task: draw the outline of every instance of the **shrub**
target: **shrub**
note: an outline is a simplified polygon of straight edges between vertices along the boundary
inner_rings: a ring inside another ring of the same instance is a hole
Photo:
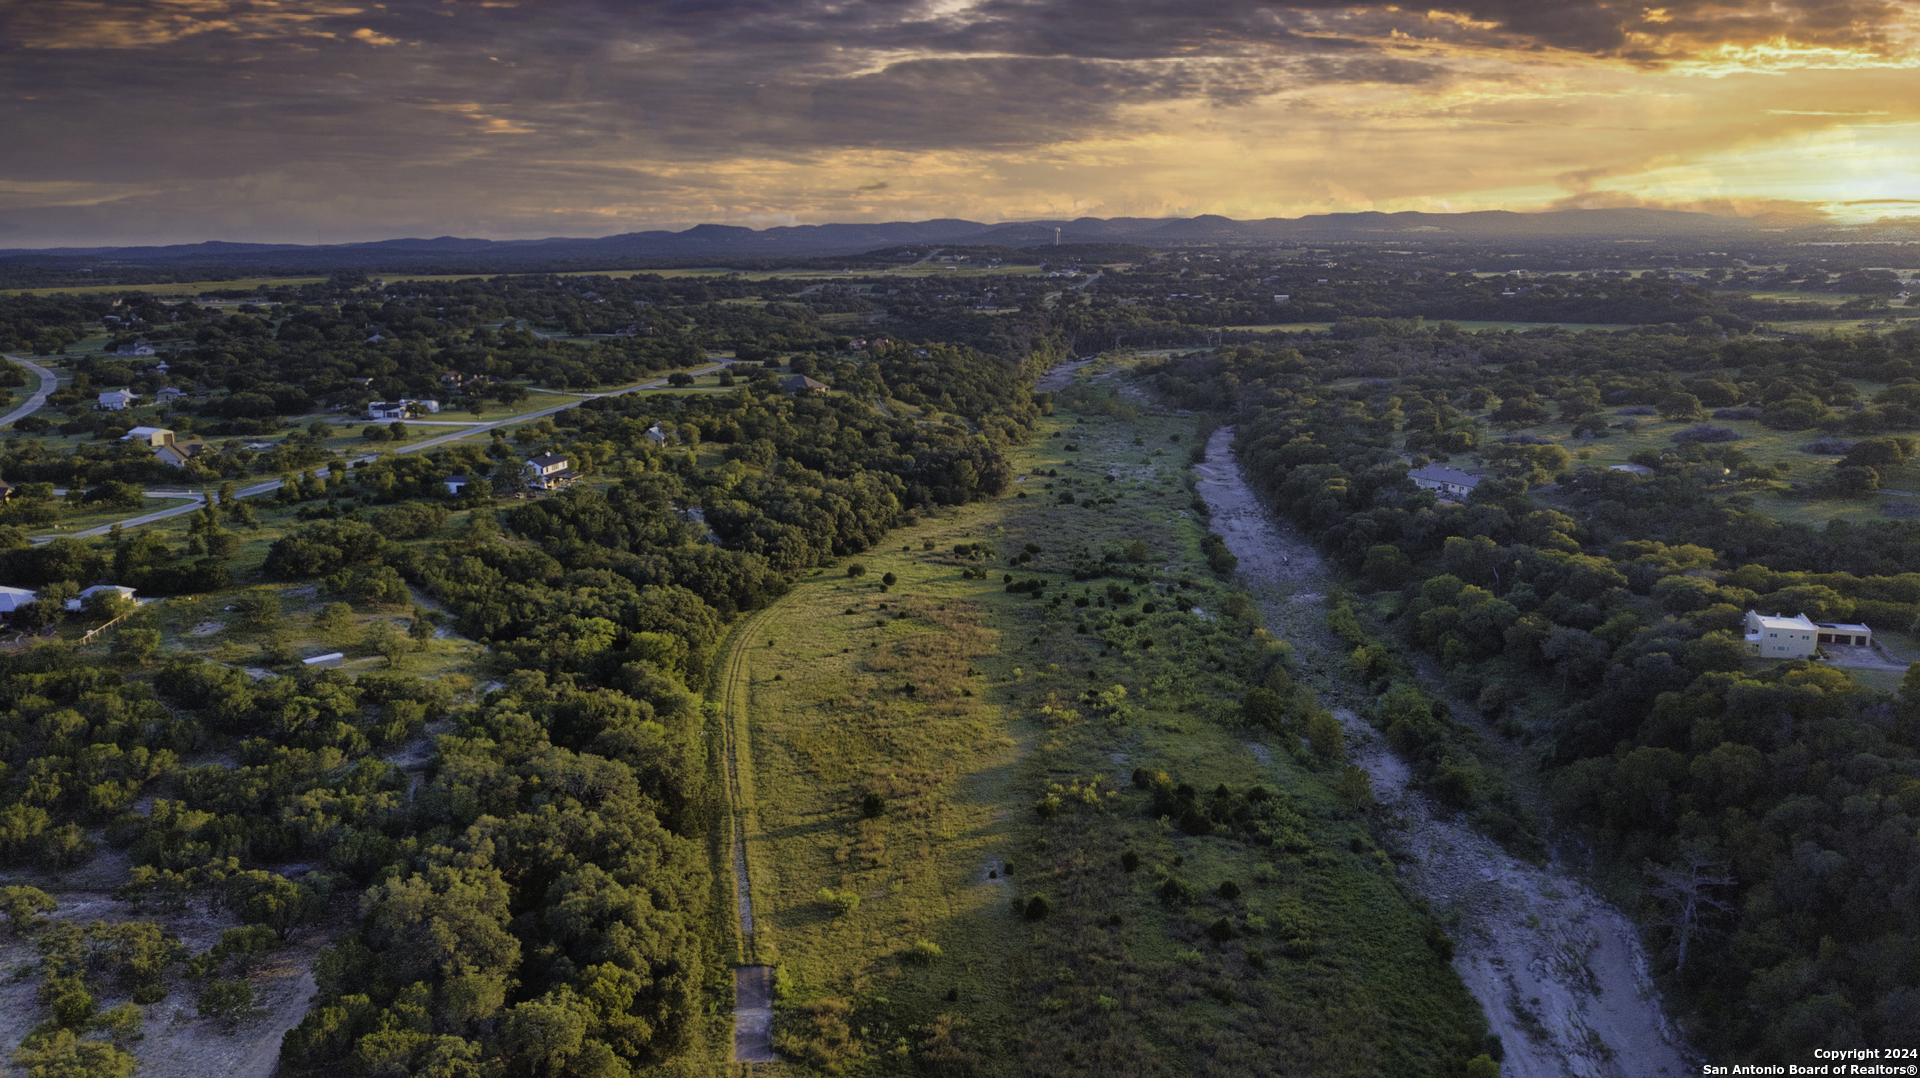
[[[943,957],[943,950],[935,943],[925,940],[916,940],[904,953],[905,960],[916,965],[930,965]]]
[[[1040,921],[1045,919],[1051,914],[1051,905],[1044,896],[1036,895],[1029,898],[1020,911],[1028,921]]]
[[[1740,435],[1731,429],[1705,424],[1696,424],[1671,435],[1671,441],[1682,443],[1692,442],[1707,443],[1721,443],[1739,440]]]
[[[199,1014],[204,1017],[220,1018],[230,1022],[234,1021],[255,1007],[257,1000],[255,992],[250,983],[243,979],[214,980],[201,991],[197,1001]]]
[[[828,906],[838,915],[844,916],[853,913],[861,903],[861,897],[854,891],[837,892],[829,888],[822,888],[817,895],[818,900]]]

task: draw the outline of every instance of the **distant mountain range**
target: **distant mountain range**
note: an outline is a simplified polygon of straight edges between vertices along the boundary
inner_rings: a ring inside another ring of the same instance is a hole
[[[90,262],[120,265],[186,265],[233,269],[334,269],[395,270],[454,265],[490,268],[588,266],[607,268],[628,264],[840,256],[913,245],[1033,247],[1055,243],[1133,243],[1156,247],[1249,243],[1420,242],[1445,244],[1652,241],[1683,244],[1782,238],[1776,233],[1824,233],[1832,228],[1819,221],[1776,214],[1746,218],[1657,209],[1598,209],[1531,213],[1484,211],[1451,214],[1362,212],[1242,221],[1211,215],[1183,218],[1087,218],[991,224],[955,219],[867,224],[803,225],[762,229],[704,223],[680,232],[654,230],[603,237],[500,241],[451,237],[398,239],[339,245],[255,244],[214,241],[174,246],[0,249],[0,262],[69,267]]]

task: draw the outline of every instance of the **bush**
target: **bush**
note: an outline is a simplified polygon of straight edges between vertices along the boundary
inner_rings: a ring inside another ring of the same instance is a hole
[[[1731,429],[1704,424],[1699,424],[1684,429],[1671,435],[1671,440],[1680,443],[1694,442],[1705,443],[1721,443],[1739,440],[1740,435]]]
[[[837,892],[829,888],[822,888],[817,895],[818,900],[830,907],[837,915],[846,916],[857,910],[861,903],[861,897],[854,891]]]
[[[944,952],[937,944],[926,940],[916,940],[906,951],[903,956],[906,961],[918,965],[930,965],[942,958]]]
[[[251,984],[244,979],[226,979],[212,981],[200,993],[197,1001],[199,1014],[203,1017],[220,1018],[230,1023],[237,1020],[256,1006],[257,996]]]
[[[1044,896],[1035,895],[1028,900],[1022,909],[1023,916],[1030,921],[1038,921],[1046,919],[1051,914],[1051,905]]]

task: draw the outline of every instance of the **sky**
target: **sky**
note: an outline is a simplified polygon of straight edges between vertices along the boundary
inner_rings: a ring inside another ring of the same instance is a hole
[[[0,248],[202,241],[337,243],[407,236],[596,236],[709,222],[752,226],[958,217],[981,221],[1215,213],[1242,219],[1360,210],[1511,210],[1650,205],[1744,215],[1775,211],[1849,219],[1920,215],[1920,0],[1484,0],[1405,5],[1302,0],[537,0],[0,0]]]

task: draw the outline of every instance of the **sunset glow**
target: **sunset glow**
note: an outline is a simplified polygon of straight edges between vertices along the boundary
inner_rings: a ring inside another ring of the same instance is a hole
[[[9,151],[0,165],[0,243],[13,246],[120,241],[367,239],[400,234],[523,237],[721,223],[1195,214],[1264,217],[1341,210],[1663,205],[1745,214],[1774,210],[1862,219],[1907,213],[1917,192],[1916,7],[1912,2],[1683,3],[1654,8],[1591,0],[1554,6],[1486,0],[1421,11],[1373,4],[1218,5],[1195,11],[1175,4],[938,2],[912,8],[816,4],[416,3],[381,5],[231,0],[139,0],[129,3],[0,4]]]

